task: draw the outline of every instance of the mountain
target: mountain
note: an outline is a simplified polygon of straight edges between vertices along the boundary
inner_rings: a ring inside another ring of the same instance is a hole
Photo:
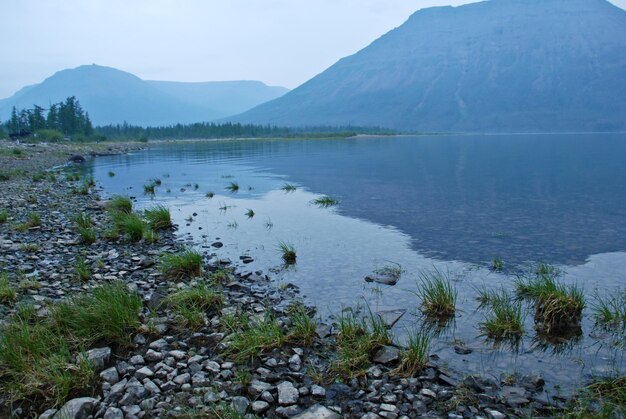
[[[237,121],[295,126],[312,125],[341,125],[376,126],[423,132],[525,132],[626,130],[626,12],[603,0],[491,0],[457,7],[438,7],[419,10],[402,25],[384,35],[354,55],[342,59],[322,73],[283,96],[233,118]]]
[[[271,87],[256,81],[238,81],[195,83],[156,81],[145,81],[132,74],[112,68],[95,65],[88,65],[60,71],[38,84],[25,87],[7,99],[0,100],[0,119],[7,120],[13,107],[22,108],[30,108],[35,104],[46,107],[51,103],[59,102],[70,96],[76,96],[84,109],[88,111],[94,124],[101,125],[126,121],[131,124],[156,126],[177,123],[208,121],[242,112],[265,101],[273,99],[289,91],[281,87]]]

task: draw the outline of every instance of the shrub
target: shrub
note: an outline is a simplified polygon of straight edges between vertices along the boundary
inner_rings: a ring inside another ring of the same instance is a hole
[[[52,129],[42,129],[35,131],[35,135],[38,140],[46,142],[59,142],[63,140],[64,136],[60,131]]]

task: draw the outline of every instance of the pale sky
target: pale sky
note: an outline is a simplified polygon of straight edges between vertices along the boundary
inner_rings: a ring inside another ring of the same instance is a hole
[[[388,31],[400,25],[416,10],[426,7],[469,3],[477,0],[121,0],[0,0],[0,98],[8,97],[25,85],[39,82],[59,70],[94,63],[128,71],[144,79],[188,81],[237,80],[260,80],[268,84],[293,88],[319,73],[343,57],[354,53]],[[615,4],[626,9],[626,0],[611,0]]]

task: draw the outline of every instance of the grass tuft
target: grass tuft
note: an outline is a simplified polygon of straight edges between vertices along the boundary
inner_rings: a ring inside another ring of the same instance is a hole
[[[11,286],[9,282],[8,275],[4,272],[0,274],[0,304],[12,304],[16,299],[17,295],[15,290]]]
[[[215,195],[214,192],[208,192],[207,191],[206,196],[208,199],[212,199]]]
[[[172,227],[171,215],[169,209],[162,205],[158,205],[154,207],[145,210],[144,214],[150,228],[156,231],[160,230],[164,230],[168,229]]]
[[[519,339],[524,333],[524,321],[521,303],[513,301],[513,297],[509,293],[504,290],[493,291],[481,301],[481,305],[490,307],[490,312],[486,317],[484,321],[480,323],[480,328],[486,336],[497,341],[505,339]],[[483,296],[485,296],[487,291],[483,291]]]
[[[248,218],[253,218],[255,216],[255,212],[251,209],[248,209],[245,214],[247,217]]]
[[[286,265],[291,265],[296,263],[297,256],[296,254],[295,247],[291,244],[283,241],[279,241],[278,248],[282,255],[281,257]]]
[[[322,208],[327,208],[339,204],[339,201],[329,196],[322,196],[311,201],[311,203],[318,206]]]
[[[194,250],[188,249],[178,254],[166,254],[161,257],[159,267],[162,273],[168,277],[177,280],[188,277],[198,276],[202,274],[202,255]]]
[[[310,317],[305,307],[300,302],[291,306],[289,310],[289,316],[291,324],[291,331],[287,338],[288,340],[298,344],[309,345],[314,341],[316,334],[317,326],[315,320]]]
[[[233,193],[237,192],[239,189],[240,188],[238,183],[236,182],[230,182],[230,184],[224,188],[232,193]]]
[[[92,272],[91,267],[83,256],[77,256],[75,260],[74,267],[74,274],[77,281],[85,282],[92,278]]]
[[[452,283],[448,274],[442,272],[435,268],[433,271],[422,271],[419,275],[421,282],[417,294],[422,299],[421,310],[428,317],[444,319],[453,317],[455,315],[456,307],[457,292]]]
[[[196,330],[200,329],[204,324],[205,313],[220,308],[223,303],[223,296],[214,286],[205,282],[203,282],[179,291],[167,297],[166,304],[178,312],[178,322],[181,327]]]
[[[7,222],[8,220],[8,212],[6,209],[2,209],[1,211],[0,209],[0,224],[3,224]]]
[[[612,328],[626,328],[626,291],[617,291],[614,295],[603,297],[596,295],[594,303],[592,304],[593,314],[597,324]]]
[[[92,293],[73,296],[63,302],[50,306],[51,316],[55,326],[59,329],[74,342],[80,342],[90,345],[100,342],[105,342],[109,344],[132,345],[132,335],[140,325],[139,314],[142,307],[141,297],[135,293],[131,293],[123,283],[115,282],[92,289]]]
[[[414,376],[425,368],[429,359],[430,343],[430,335],[424,331],[420,331],[416,333],[408,332],[407,348],[402,351],[400,355],[401,360],[399,366],[392,372],[405,376]]]
[[[132,213],[132,202],[130,198],[124,196],[116,195],[111,198],[106,204],[106,208],[109,212],[116,213],[116,212],[121,213]]]
[[[297,186],[293,184],[287,183],[285,183],[281,188],[283,191],[288,192],[294,192],[297,188]]]
[[[495,272],[502,272],[504,268],[504,261],[500,258],[494,258],[491,263],[491,270]]]
[[[250,321],[241,322],[242,329],[235,332],[229,338],[229,343],[223,354],[239,363],[251,362],[258,358],[264,353],[270,350],[281,346],[285,340],[285,336],[277,320],[268,316],[265,320],[254,323]]]
[[[146,227],[146,223],[138,214],[131,212],[132,213],[120,212],[116,212],[111,214],[116,229],[120,232],[126,234],[131,242],[137,242],[143,238]]]

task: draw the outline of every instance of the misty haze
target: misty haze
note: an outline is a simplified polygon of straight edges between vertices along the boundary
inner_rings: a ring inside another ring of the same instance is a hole
[[[3,3],[0,56],[0,348],[0,417],[77,418],[412,418],[624,417],[626,410],[626,0],[439,0],[392,2],[369,0],[186,2],[22,2]]]

